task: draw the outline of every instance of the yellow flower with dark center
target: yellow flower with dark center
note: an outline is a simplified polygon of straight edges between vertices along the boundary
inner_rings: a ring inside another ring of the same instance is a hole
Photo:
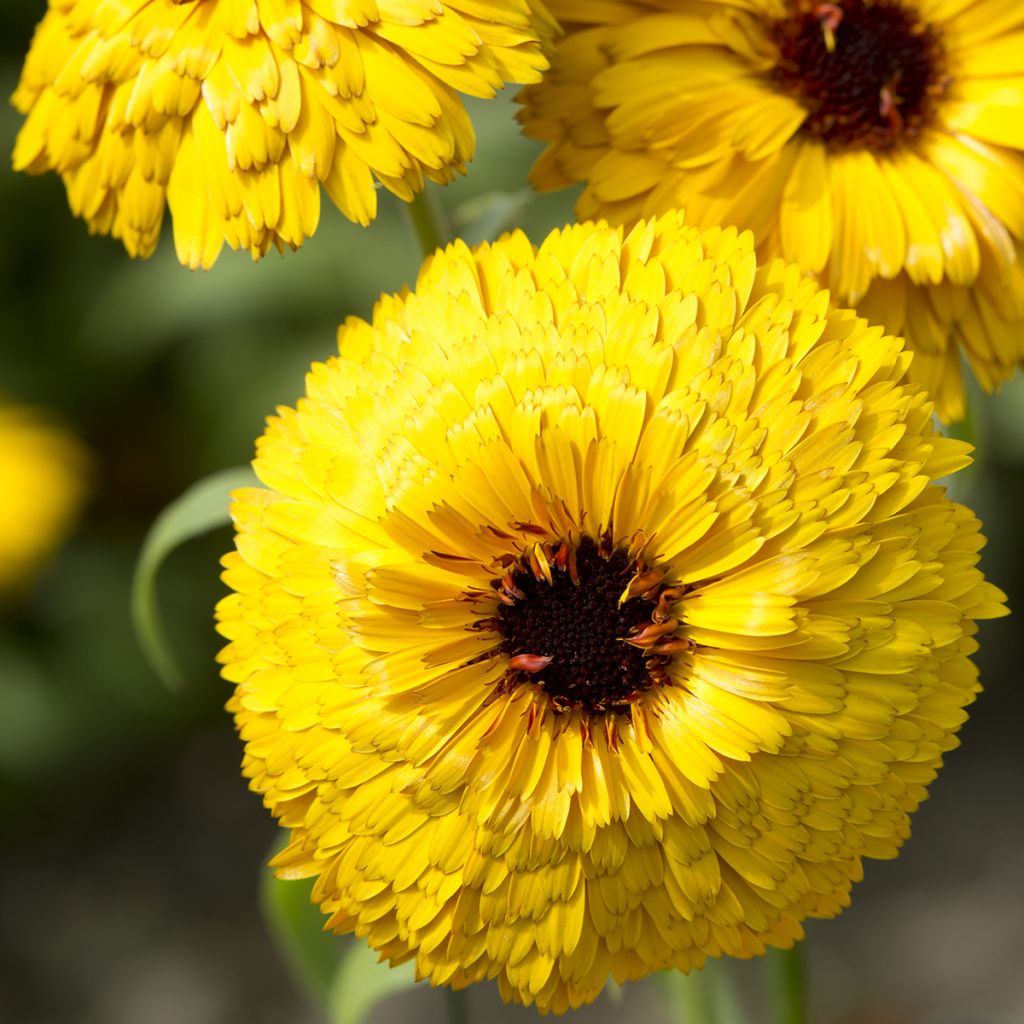
[[[0,571],[0,593],[7,592],[24,583],[66,535],[84,497],[87,459],[85,451],[75,438],[34,411],[13,405],[0,404]]]
[[[312,369],[297,409],[281,409],[259,443],[255,468],[265,487],[235,492],[236,551],[224,559],[231,594],[219,604],[223,675],[237,686],[229,704],[245,744],[244,772],[291,837],[275,864],[284,877],[318,876],[313,893],[335,931],[353,931],[393,963],[415,957],[419,976],[456,987],[495,977],[505,997],[559,1012],[596,998],[610,974],[621,982],[663,967],[699,968],[707,956],[752,956],[799,939],[802,919],[839,913],[866,857],[893,857],[977,690],[975,620],[1004,614],[1003,597],[978,571],[979,523],[934,481],[968,462],[966,445],[935,433],[928,396],[904,377],[910,359],[900,341],[829,303],[813,282],[779,261],[757,267],[749,233],[695,230],[671,215],[630,231],[586,223],[554,233],[536,250],[520,232],[473,251],[458,242],[425,263],[414,292],[381,298],[370,323],[351,318],[339,331],[340,355]]]
[[[445,184],[473,157],[474,131],[458,93],[490,97],[506,82],[534,82],[547,64],[541,48],[555,28],[541,0],[223,0],[52,0],[38,28],[13,103],[28,116],[15,145],[14,168],[34,172],[54,170],[64,178],[72,211],[87,220],[91,231],[118,236],[132,256],[148,256],[157,244],[166,200],[171,212],[178,258],[189,267],[210,267],[225,243],[260,258],[272,247],[297,249],[318,227],[321,187],[348,218],[365,226],[377,215],[376,182],[409,201],[428,179]]]
[[[679,206],[699,226],[734,224],[754,231],[762,258],[780,256],[818,275],[839,301],[907,339],[917,356],[910,374],[929,389],[944,420],[963,417],[962,352],[984,390],[993,391],[1024,359],[1024,5],[1006,0],[636,0],[594,5],[555,0],[549,5],[566,30],[546,79],[524,90],[521,117],[527,133],[550,143],[533,172],[534,184],[546,189],[586,181],[577,213],[625,224]]]

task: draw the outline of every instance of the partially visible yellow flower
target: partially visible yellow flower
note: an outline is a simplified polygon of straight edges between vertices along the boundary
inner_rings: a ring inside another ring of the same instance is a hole
[[[87,456],[79,442],[63,429],[52,424],[35,411],[7,404],[0,404],[0,564],[0,593],[9,591],[26,581],[44,559],[63,540],[75,518],[84,496]]]
[[[52,0],[38,28],[13,103],[28,116],[15,145],[14,166],[32,172],[55,170],[64,178],[72,211],[87,220],[91,231],[118,236],[132,256],[149,256],[158,240],[166,200],[171,212],[178,257],[189,267],[210,267],[225,243],[260,258],[273,246],[297,248],[318,227],[321,187],[348,218],[365,225],[377,215],[376,181],[407,201],[423,188],[425,178],[445,184],[473,157],[474,131],[458,93],[489,97],[506,82],[534,82],[547,64],[541,49],[554,27],[541,0],[209,0]]]
[[[414,957],[419,976],[456,987],[495,977],[505,997],[559,1012],[596,998],[610,974],[621,982],[663,967],[699,968],[708,956],[751,956],[800,938],[802,919],[839,913],[866,857],[893,857],[977,690],[975,619],[1004,614],[1003,597],[978,571],[979,522],[934,481],[968,462],[967,446],[935,433],[928,397],[904,377],[909,358],[900,341],[831,305],[811,280],[778,261],[757,268],[749,233],[695,230],[672,216],[624,232],[588,223],[553,233],[537,251],[520,232],[472,252],[459,242],[425,263],[414,292],[381,298],[370,323],[351,318],[339,331],[340,356],[313,367],[297,409],[281,409],[259,443],[255,468],[266,488],[235,492],[236,551],[224,559],[231,594],[219,604],[223,674],[237,686],[229,704],[245,743],[244,772],[291,837],[275,864],[284,877],[317,876],[314,894],[336,932],[353,931],[394,963]]]
[[[553,0],[549,6],[567,31],[543,83],[524,89],[522,119],[527,133],[550,143],[532,174],[539,188],[587,182],[577,213],[626,223],[679,206],[698,225],[734,224],[754,231],[762,258],[781,256],[818,275],[837,297],[894,334],[905,334],[917,357],[910,373],[930,390],[944,420],[963,417],[962,352],[985,391],[995,390],[1024,360],[1024,4],[1009,0],[626,0],[605,5]]]

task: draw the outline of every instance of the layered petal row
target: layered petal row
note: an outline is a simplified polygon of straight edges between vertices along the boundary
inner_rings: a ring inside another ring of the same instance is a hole
[[[271,419],[253,464],[264,486],[235,492],[236,550],[223,559],[231,594],[218,605],[224,675],[235,687],[229,704],[245,745],[244,773],[291,838],[275,863],[283,877],[316,877],[314,895],[335,931],[356,933],[393,964],[414,958],[419,976],[456,987],[495,977],[506,998],[560,1012],[596,998],[611,975],[621,982],[660,968],[699,969],[708,956],[753,956],[798,940],[803,919],[838,914],[867,857],[894,857],[980,685],[972,662],[977,620],[1004,614],[1003,595],[978,570],[979,522],[936,481],[969,462],[967,446],[935,432],[928,396],[906,377],[911,358],[901,341],[838,307],[793,265],[756,262],[750,234],[688,227],[675,214],[625,230],[587,223],[554,233],[537,249],[519,232],[473,251],[458,242],[426,262],[413,291],[381,298],[370,322],[352,318],[339,330],[339,355],[311,368],[304,398]]]
[[[754,231],[761,258],[781,257],[815,274],[834,295],[906,339],[919,356],[910,372],[931,390],[944,420],[963,417],[962,355],[985,390],[994,390],[1024,359],[1024,7],[995,0],[948,3],[941,0],[844,0],[824,5],[805,0],[634,0],[592,5],[553,0],[551,7],[566,28],[548,76],[522,92],[524,130],[549,144],[533,171],[534,184],[545,189],[586,182],[577,213],[624,224],[677,207],[701,227],[730,224]]]
[[[133,256],[149,256],[158,241],[165,204],[170,208],[178,257],[189,267],[210,267],[225,243],[259,258],[273,248],[297,248],[318,226],[322,189],[348,218],[365,226],[377,215],[377,184],[410,201],[428,179],[445,184],[473,157],[474,133],[459,93],[490,97],[507,82],[534,82],[547,65],[542,48],[555,29],[542,0],[226,0],[52,0],[33,41],[13,103],[28,116],[15,145],[14,168],[35,173],[54,170],[64,179],[71,208],[94,232],[114,234]]]

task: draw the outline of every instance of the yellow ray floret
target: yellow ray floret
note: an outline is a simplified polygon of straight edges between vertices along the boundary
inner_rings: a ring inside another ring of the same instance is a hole
[[[187,267],[210,267],[225,243],[260,258],[273,246],[296,248],[318,227],[321,187],[348,218],[365,226],[376,216],[378,183],[409,201],[427,179],[446,184],[473,157],[474,132],[458,93],[490,97],[506,82],[534,82],[547,65],[542,49],[555,30],[542,0],[331,0],[53,0],[37,31],[13,101],[27,117],[14,148],[14,168],[35,173],[54,170],[64,178],[72,211],[87,220],[90,230],[120,237],[131,256],[148,256],[158,242],[165,201],[171,210],[177,254]]]
[[[419,976],[456,987],[495,977],[506,998],[560,1012],[596,998],[610,975],[621,982],[660,968],[699,969],[708,956],[752,956],[799,939],[803,919],[839,913],[866,857],[893,857],[979,686],[972,661],[977,620],[1004,614],[1003,597],[978,571],[979,522],[935,481],[968,463],[968,447],[935,432],[928,396],[905,376],[910,358],[900,341],[839,308],[794,266],[756,263],[750,234],[695,229],[675,214],[625,230],[587,223],[555,232],[536,250],[520,232],[473,251],[458,242],[426,261],[413,292],[381,298],[370,323],[351,318],[339,331],[339,355],[313,367],[297,409],[281,409],[259,442],[255,468],[265,487],[235,492],[236,550],[223,560],[231,593],[218,607],[224,676],[236,686],[229,704],[245,744],[244,772],[291,837],[275,864],[284,877],[316,876],[314,895],[335,931],[355,932],[392,963],[414,958]]]
[[[533,182],[543,190],[585,181],[577,213],[625,224],[678,206],[699,226],[731,224],[754,231],[760,258],[781,257],[818,276],[837,298],[906,340],[918,356],[910,373],[931,390],[939,415],[948,421],[963,417],[962,356],[986,391],[992,391],[1024,363],[1024,6],[998,0],[946,3],[929,0],[748,0],[627,0],[609,5],[552,0],[551,8],[565,28],[548,76],[523,91],[521,119],[527,133],[549,144],[533,171]]]
[[[88,458],[82,445],[64,429],[50,422],[38,412],[18,406],[0,403],[0,515],[0,594],[26,583],[43,559],[64,539],[80,507],[85,494]]]

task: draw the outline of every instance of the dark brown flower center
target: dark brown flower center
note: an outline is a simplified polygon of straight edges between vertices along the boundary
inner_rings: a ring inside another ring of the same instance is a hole
[[[498,650],[509,658],[509,671],[504,684],[508,689],[527,681],[541,685],[557,711],[579,708],[592,713],[626,709],[640,694],[665,680],[664,668],[674,650],[684,643],[672,635],[679,623],[669,615],[669,606],[680,592],[663,586],[664,571],[648,569],[624,549],[613,547],[607,537],[599,543],[587,536],[576,545],[561,541],[536,547],[516,560],[496,586],[501,603],[493,626],[503,639]]]
[[[831,149],[868,148],[884,151],[917,134],[931,121],[936,100],[947,88],[943,54],[938,33],[895,0],[840,0],[824,3],[799,0],[793,15],[775,22],[771,32],[780,54],[774,73],[777,83],[801,102],[809,112],[802,129],[823,139]]]

